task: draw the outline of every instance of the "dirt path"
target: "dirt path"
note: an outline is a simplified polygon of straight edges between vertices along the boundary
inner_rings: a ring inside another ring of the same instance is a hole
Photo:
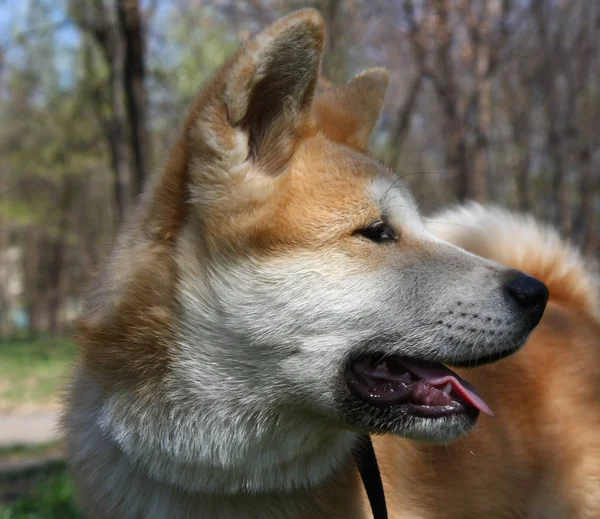
[[[59,415],[58,411],[30,411],[26,412],[0,413],[0,447],[9,447],[15,445],[33,445],[41,443],[46,443],[58,439],[59,435],[57,427],[58,423]]]

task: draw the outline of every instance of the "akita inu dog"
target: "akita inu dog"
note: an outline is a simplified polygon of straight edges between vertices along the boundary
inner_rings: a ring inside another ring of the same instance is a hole
[[[324,39],[324,24],[318,12],[308,10],[289,15],[243,45],[201,91],[162,172],[151,183],[87,304],[80,323],[81,356],[64,417],[71,465],[82,503],[90,518],[357,518],[370,516],[351,453],[360,433],[387,433],[440,443],[456,439],[474,425],[480,412],[492,412],[472,386],[443,365],[476,366],[517,352],[541,318],[549,294],[543,283],[518,271],[475,256],[434,236],[427,230],[408,191],[390,171],[367,154],[367,144],[381,108],[389,77],[383,69],[368,70],[344,85],[315,96]]]
[[[374,438],[389,505],[394,517],[416,519],[594,519],[600,518],[600,329],[599,279],[577,250],[563,241],[555,230],[536,222],[530,217],[511,213],[505,210],[470,204],[432,216],[427,226],[438,235],[472,252],[532,274],[545,282],[551,292],[545,315],[521,352],[505,360],[461,373],[473,382],[494,411],[495,417],[482,416],[476,429],[450,445],[435,445],[384,436]]]

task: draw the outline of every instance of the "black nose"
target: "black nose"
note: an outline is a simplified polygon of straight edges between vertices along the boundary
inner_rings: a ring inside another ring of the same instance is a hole
[[[505,288],[510,298],[514,300],[520,308],[528,313],[532,328],[536,326],[539,322],[543,314],[549,296],[549,292],[545,284],[535,278],[524,274],[520,273],[506,284]]]

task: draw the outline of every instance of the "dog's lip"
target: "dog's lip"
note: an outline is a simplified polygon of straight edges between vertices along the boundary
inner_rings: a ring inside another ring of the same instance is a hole
[[[445,364],[458,368],[472,368],[495,362],[503,359],[515,353],[520,350],[525,341],[521,342],[523,343],[510,348],[489,355],[483,356],[473,359],[467,359],[463,360],[455,359]]]
[[[493,415],[492,411],[472,385],[460,377],[442,364],[397,356],[365,355],[348,364],[346,371],[346,379],[350,390],[354,396],[375,407],[388,407],[402,405],[408,414],[425,417],[438,417],[467,412],[469,410]]]

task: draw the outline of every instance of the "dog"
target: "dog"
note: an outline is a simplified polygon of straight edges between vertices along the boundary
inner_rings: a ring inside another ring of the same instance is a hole
[[[315,10],[303,10],[285,17],[244,44],[201,90],[162,171],[152,179],[85,303],[79,325],[80,357],[66,401],[64,420],[69,460],[81,505],[90,518],[371,518],[352,452],[361,433],[388,434],[429,442],[452,442],[473,428],[480,413],[492,412],[474,386],[445,366],[476,366],[504,358],[520,350],[541,318],[549,295],[546,286],[534,277],[465,251],[429,231],[410,193],[390,170],[368,154],[368,140],[379,116],[389,79],[385,69],[369,69],[345,84],[315,95],[324,44],[324,22]],[[393,506],[393,483],[383,474]]]
[[[469,251],[536,276],[549,287],[550,299],[543,318],[522,351],[506,360],[462,373],[476,386],[495,413],[495,417],[482,416],[477,428],[455,443],[439,446],[386,437],[374,439],[389,504],[397,517],[416,519],[590,519],[600,517],[600,354],[600,308],[597,271],[585,262],[578,251],[560,239],[556,231],[538,223],[530,217],[472,204],[443,212],[429,219],[428,227],[439,236]]]

